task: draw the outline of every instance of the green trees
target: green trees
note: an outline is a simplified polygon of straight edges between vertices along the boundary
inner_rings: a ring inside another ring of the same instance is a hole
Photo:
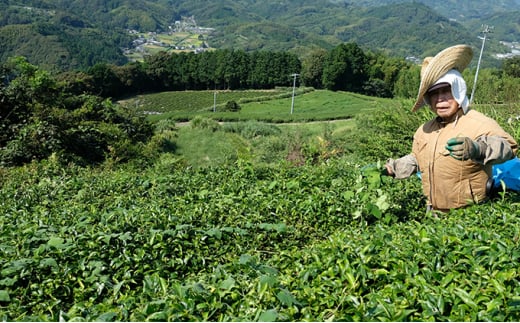
[[[121,66],[100,63],[87,70],[86,75],[81,76],[78,84],[68,83],[71,87],[108,98],[118,98],[139,93],[150,92],[189,90],[208,90],[267,89],[279,86],[292,86],[292,74],[297,73],[301,76],[298,80],[303,84],[319,89],[324,88],[335,91],[350,91],[378,97],[414,97],[419,81],[419,66],[413,65],[400,58],[389,57],[381,53],[365,51],[354,43],[340,44],[333,50],[317,49],[301,59],[294,54],[286,52],[257,51],[251,52],[227,49],[199,53],[183,52],[178,53],[162,52],[146,57],[144,62],[135,62]],[[74,92],[80,94],[84,92]]]
[[[415,97],[417,94],[417,90],[420,83],[420,66],[415,65],[411,65],[411,66],[401,69],[398,74],[396,80],[394,84],[394,95],[398,97],[409,98]]]
[[[32,114],[36,117],[45,115],[44,110],[50,101],[46,94],[50,94],[55,93],[56,84],[53,82],[48,73],[39,70],[34,66],[28,63],[25,59],[17,57],[12,59],[6,64],[1,67],[0,100],[0,136],[0,146],[4,146],[13,137],[18,135],[23,136],[28,131],[22,131]]]
[[[291,54],[284,52],[275,52],[260,51],[252,53],[251,64],[249,80],[249,84],[253,89],[272,88],[275,86],[285,86],[290,85],[292,79],[290,75],[294,73],[298,73],[301,69],[301,64],[298,58]]]
[[[0,61],[5,62],[9,57],[18,56],[28,57],[32,63],[47,69],[63,71],[90,67],[99,62],[109,62],[113,64],[121,65],[129,62],[120,48],[126,47],[131,40],[127,35],[111,31],[101,31],[96,29],[80,28],[57,22],[40,22],[42,23],[0,26],[0,40],[3,45],[2,51],[0,51]]]
[[[24,57],[14,57],[0,67],[0,163],[7,165],[19,164],[46,157],[57,152],[82,163],[100,162],[108,158],[127,160],[138,154],[139,149],[135,146],[147,141],[152,134],[151,127],[144,118],[113,104],[110,100],[147,92],[195,90],[209,90],[266,89],[292,86],[292,74],[298,73],[302,76],[298,80],[309,86],[337,91],[348,91],[382,97],[396,96],[406,98],[415,97],[419,82],[420,66],[407,63],[402,59],[388,57],[380,53],[365,52],[354,43],[340,45],[330,51],[320,50],[310,53],[302,61],[294,54],[283,52],[228,50],[207,51],[199,54],[162,52],[146,58],[144,62],[135,62],[120,66],[100,63],[85,71],[69,71],[56,76],[28,62]],[[517,71],[518,59],[504,61],[504,69],[483,69],[479,75],[475,103],[507,103],[517,101],[520,83]],[[463,73],[470,92],[475,72],[468,69]]]
[[[315,50],[304,57],[302,63],[301,78],[304,84],[316,88],[324,88],[335,91],[339,90],[355,92],[378,97],[393,97],[395,93],[403,94],[407,97],[411,96],[419,82],[414,78],[400,78],[400,74],[411,67],[404,59],[389,57],[383,54],[363,50],[355,43],[340,44],[329,52],[323,49]],[[405,84],[409,79],[413,85]],[[408,91],[408,86],[414,90]]]
[[[323,88],[322,77],[323,79],[323,70],[325,59],[327,55],[327,51],[324,49],[317,49],[312,52],[302,60],[302,64],[301,79],[306,86],[310,86],[319,89]]]
[[[143,63],[133,63],[121,66],[100,63],[86,71],[90,78],[89,83],[93,93],[105,97],[118,98],[125,95],[151,91],[227,89],[231,90],[244,89],[266,89],[278,86],[288,86],[292,84],[290,74],[299,73],[301,66],[300,61],[296,55],[285,52],[255,52],[249,53],[242,50],[217,50],[197,54],[184,52],[178,53],[163,52],[147,57]]]
[[[504,60],[502,67],[503,70],[506,75],[517,78],[520,78],[520,56],[517,56]]]
[[[107,64],[101,63],[95,65],[87,71],[92,77],[94,93],[104,97],[114,96],[118,97],[122,94],[123,90],[122,80],[116,75],[115,71],[116,67],[112,67]]]
[[[369,59],[369,68],[368,66],[369,81],[365,84],[363,93],[370,95],[381,97],[393,97],[394,93],[394,86],[398,78],[401,71],[406,69],[411,65],[404,60],[399,58],[389,57],[380,53],[368,53]]]
[[[71,89],[78,90],[77,86],[70,86],[65,79],[59,81],[48,73],[27,62],[24,58],[17,57],[0,67],[0,165],[18,165],[46,158],[55,153],[59,154],[66,160],[74,161],[80,164],[101,162],[108,157],[118,161],[125,161],[137,156],[139,143],[144,143],[152,134],[151,126],[144,118],[113,104],[109,100],[90,94],[78,94],[70,92]],[[69,81],[80,82],[79,78],[71,77]]]
[[[367,68],[368,58],[360,47],[354,43],[350,43],[346,44],[342,44],[331,50],[325,59],[325,62],[323,72],[323,83],[325,88],[331,90],[342,90],[347,91],[360,92],[363,85],[368,79]]]
[[[76,85],[73,81],[67,85],[81,90],[75,94],[80,94],[84,91],[107,98],[118,98],[129,95],[146,92],[189,90],[205,90],[268,89],[280,86],[292,86],[292,75],[296,73],[302,76],[297,80],[309,87],[348,91],[383,97],[391,97],[399,72],[408,65],[401,59],[387,57],[381,54],[366,53],[354,43],[340,45],[330,51],[320,49],[312,52],[301,61],[295,54],[284,52],[258,51],[250,52],[226,49],[199,53],[183,52],[178,53],[162,52],[146,57],[143,63],[135,62],[121,66],[103,63],[99,63],[88,69],[86,75],[82,75]],[[67,72],[65,78],[70,80],[70,76],[75,73]]]

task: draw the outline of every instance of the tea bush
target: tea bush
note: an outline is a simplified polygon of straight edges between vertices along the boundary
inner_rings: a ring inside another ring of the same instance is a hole
[[[22,167],[0,168],[0,319],[7,321],[514,321],[520,320],[520,273],[517,264],[520,259],[520,197],[517,192],[501,191],[495,200],[433,217],[426,214],[420,181],[416,176],[402,181],[380,175],[385,155],[407,153],[410,142],[407,137],[427,114],[408,117],[408,113],[382,109],[378,113],[357,119],[360,125],[340,139],[325,129],[321,138],[332,145],[310,145],[297,133],[266,136],[265,146],[280,148],[295,145],[310,158],[297,165],[285,161],[254,164],[246,151],[248,147],[237,133],[212,130],[204,127],[192,129],[194,138],[220,143],[230,136],[244,147],[226,152],[227,159],[216,166],[194,167],[170,151],[155,155],[149,163],[105,164],[100,167],[81,167],[55,154],[40,162],[34,161]],[[169,122],[157,125],[156,137],[144,151],[149,153],[175,137],[177,127]],[[345,143],[345,154],[331,154],[339,142]],[[508,120],[501,109],[495,109],[501,123]],[[289,139],[287,145],[273,138]]]
[[[347,320],[516,320],[519,273],[517,269],[519,224],[514,210],[519,204],[518,195],[507,193],[500,199],[486,204],[452,212],[438,219],[426,217],[418,178],[396,181],[361,165],[346,158],[335,158],[322,163],[295,167],[281,164],[277,167],[257,166],[239,160],[234,166],[193,169],[183,167],[175,160],[149,168],[88,169],[76,167],[62,168],[56,160],[5,170],[1,191],[0,280],[0,317],[5,320],[168,321],[296,320],[300,321]]]

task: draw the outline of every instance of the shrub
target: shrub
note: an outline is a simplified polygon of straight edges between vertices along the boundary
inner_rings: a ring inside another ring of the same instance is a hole
[[[155,125],[155,133],[160,133],[166,131],[176,131],[177,129],[176,125],[174,120],[170,119],[160,119]]]
[[[177,147],[176,141],[178,137],[178,128],[177,128],[174,120],[168,119],[163,119],[158,121],[155,125],[155,132],[148,142],[143,146],[142,155],[146,160],[150,163],[154,161],[158,158],[164,153],[173,153],[176,151]]]
[[[33,160],[38,160],[46,158],[52,154],[52,152],[59,151],[62,145],[60,137],[59,130],[56,126],[43,121],[36,121],[23,126],[15,133],[15,137],[7,143],[7,145],[0,150],[0,163],[6,166],[18,165],[29,162]]]
[[[364,84],[362,89],[363,93],[367,95],[379,97],[388,98],[392,97],[392,92],[388,85],[382,80],[378,79],[373,79],[368,81]]]
[[[235,101],[231,100],[233,101],[228,101],[225,106],[224,111],[226,111],[237,112],[241,110],[241,106]]]
[[[194,129],[207,129],[212,131],[216,131],[220,129],[221,127],[219,123],[215,120],[213,119],[200,116],[197,116],[191,120],[191,127]]]
[[[155,134],[148,142],[144,147],[143,154],[146,157],[154,159],[154,158],[159,157],[161,153],[174,153],[177,147],[176,145],[177,133],[174,131],[167,130]]]
[[[284,158],[287,154],[288,145],[287,138],[280,136],[270,136],[264,140],[258,145],[257,150],[257,157],[260,162],[267,163],[271,163],[276,162]]]
[[[354,153],[368,162],[377,160],[406,155],[410,152],[415,131],[424,121],[432,118],[432,113],[427,109],[422,109],[416,113],[412,113],[406,103],[401,109],[389,108],[382,107],[375,113],[368,113],[355,116],[356,130],[348,134],[344,139],[346,143],[345,150],[348,152]]]
[[[250,139],[260,136],[268,136],[280,134],[281,132],[280,128],[276,126],[254,120],[250,120],[245,122],[238,122],[228,123],[223,126],[223,131],[230,132],[239,134],[245,138]]]
[[[138,114],[133,110],[114,104],[109,100],[93,95],[74,95],[68,92],[66,87],[61,87],[50,74],[40,70],[23,59],[18,59],[3,67],[3,73],[10,76],[9,81],[0,83],[0,117],[3,121],[0,130],[0,145],[4,147],[0,153],[0,163],[6,165],[19,165],[35,160],[45,159],[53,153],[59,153],[69,160],[85,164],[98,163],[109,157],[115,160],[126,161],[138,155],[139,150],[132,146],[145,142],[152,136],[153,130],[150,123],[145,120],[145,116]]]

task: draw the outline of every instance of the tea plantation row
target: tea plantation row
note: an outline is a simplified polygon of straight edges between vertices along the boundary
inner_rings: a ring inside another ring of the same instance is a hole
[[[451,212],[439,218],[425,216],[419,180],[415,178],[399,181],[384,177],[345,157],[300,167],[287,165],[255,167],[241,160],[232,166],[201,169],[179,168],[174,157],[165,155],[155,165],[147,168],[97,169],[65,168],[52,160],[19,168],[3,169],[0,196],[0,312],[1,320],[74,321],[213,321],[436,320],[470,320],[519,321],[520,315],[520,270],[517,264],[520,259],[520,223],[516,214],[519,202],[518,194],[505,192],[494,202]]]

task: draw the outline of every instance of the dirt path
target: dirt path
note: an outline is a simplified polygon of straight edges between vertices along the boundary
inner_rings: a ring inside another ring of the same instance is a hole
[[[265,122],[265,123],[273,125],[298,125],[309,124],[328,123],[332,123],[344,121],[350,121],[354,119],[352,118],[346,118],[344,119],[323,120],[314,121],[302,122],[283,122],[279,123]],[[175,125],[179,127],[188,126],[192,122],[189,121],[185,122],[176,122]],[[240,122],[238,121],[229,121],[225,122],[219,121],[218,123],[221,125],[227,123]]]

